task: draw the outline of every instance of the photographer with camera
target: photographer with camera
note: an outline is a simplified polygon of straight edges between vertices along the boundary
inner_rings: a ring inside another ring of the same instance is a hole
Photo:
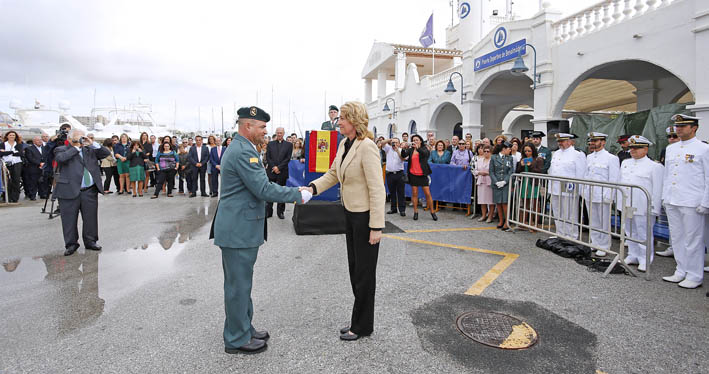
[[[73,254],[79,248],[77,223],[79,211],[82,216],[82,237],[85,249],[102,250],[98,243],[98,218],[97,214],[98,206],[97,193],[103,194],[103,190],[98,160],[108,157],[111,153],[108,149],[92,141],[86,137],[83,131],[76,129],[70,131],[68,135],[69,145],[57,147],[54,152],[56,161],[61,170],[57,178],[54,194],[59,200],[61,210],[60,214],[65,245],[65,257]]]

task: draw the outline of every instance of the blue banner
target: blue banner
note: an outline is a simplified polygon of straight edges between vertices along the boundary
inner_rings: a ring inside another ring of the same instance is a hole
[[[286,183],[286,186],[293,187],[299,187],[305,185],[305,179],[304,175],[305,169],[305,164],[300,162],[299,160],[291,160],[288,165],[289,178]]]
[[[469,168],[464,169],[460,166],[441,164],[430,164],[432,172],[430,176],[430,189],[433,200],[452,203],[470,204],[473,184],[472,174]],[[405,195],[411,198],[411,186],[407,184],[405,188]],[[423,196],[423,191],[419,190],[419,197]],[[407,163],[405,163],[404,171],[408,169]],[[389,193],[387,186],[387,194]]]
[[[522,39],[485,55],[475,58],[474,63],[474,71],[479,71],[516,58],[521,50],[521,55],[526,55],[526,39]]]

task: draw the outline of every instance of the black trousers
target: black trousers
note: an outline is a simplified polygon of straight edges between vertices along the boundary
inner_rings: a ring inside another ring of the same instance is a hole
[[[8,196],[9,202],[18,202],[20,193],[21,186],[22,170],[22,163],[19,162],[12,165],[6,165],[9,173],[9,180],[6,189]]]
[[[172,194],[172,190],[174,189],[176,169],[168,169],[166,170],[161,170],[154,172],[156,173],[157,183],[155,189],[154,195],[158,196],[160,191],[162,190],[163,184],[167,183],[167,194]]]
[[[350,212],[345,209],[346,239],[350,280],[355,300],[352,312],[350,331],[356,334],[365,336],[373,333],[376,275],[376,270],[379,248],[379,244],[373,245],[369,244],[370,231],[369,224],[369,212]]]
[[[219,178],[220,172],[219,170],[215,170],[211,173],[210,190],[211,194],[213,195],[217,195],[219,190]]]
[[[190,192],[196,194],[197,190],[197,181],[199,178],[199,189],[202,194],[207,194],[206,187],[205,177],[206,171],[206,164],[201,167],[192,166],[192,181],[191,185]],[[188,181],[188,187],[190,184]]]
[[[287,177],[286,171],[281,171],[281,173],[277,174],[269,172],[268,175],[269,181],[273,182],[281,186],[285,186],[288,178]],[[266,212],[267,216],[273,215],[273,202],[267,202],[266,207]],[[285,212],[285,203],[277,203],[277,213],[280,214]]]
[[[42,170],[36,165],[28,165],[23,168],[23,181],[25,196],[31,199],[35,199],[39,189],[39,182],[42,175]],[[40,193],[40,196],[45,196],[44,194]]]
[[[405,212],[406,205],[405,188],[405,184],[403,181],[404,171],[397,172],[386,172],[386,178],[387,186],[389,190],[391,205],[391,210],[395,212],[397,211],[401,212]]]
[[[98,218],[97,214],[98,206],[98,189],[95,184],[93,186],[85,190],[80,191],[79,195],[73,199],[59,199],[60,211],[65,248],[72,246],[78,246],[78,216],[80,211],[82,218],[82,238],[85,247],[97,243],[98,239]]]
[[[104,173],[105,178],[104,179],[104,183],[103,185],[104,191],[109,191],[111,182],[114,177],[118,177],[117,171],[117,167],[102,167],[102,169]],[[116,186],[116,190],[118,191],[119,187],[118,183]]]

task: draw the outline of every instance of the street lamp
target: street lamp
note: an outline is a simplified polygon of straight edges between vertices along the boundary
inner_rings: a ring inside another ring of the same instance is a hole
[[[394,118],[396,118],[396,112],[397,114],[395,100],[394,98],[387,98],[385,102],[385,107],[384,105],[383,111],[386,112],[392,111],[393,117]],[[388,103],[388,102],[390,99],[393,103],[393,111],[389,108]]]
[[[522,51],[522,48],[520,48],[517,57],[514,62],[513,67],[509,70],[513,75],[520,76],[525,74],[529,69],[525,64],[521,55]],[[522,47],[528,46],[532,48],[534,53],[533,78],[533,89],[536,89],[536,84],[541,82],[541,74],[536,74],[536,56],[537,52],[534,46],[528,43],[527,43]]]
[[[456,74],[460,76],[462,89],[461,90],[461,106],[466,97],[466,93],[462,91],[464,87],[463,82],[463,77],[461,73],[457,72],[452,72],[449,78],[449,81],[446,88],[445,88],[444,92],[450,95],[451,95],[457,91],[452,81],[452,77]]]

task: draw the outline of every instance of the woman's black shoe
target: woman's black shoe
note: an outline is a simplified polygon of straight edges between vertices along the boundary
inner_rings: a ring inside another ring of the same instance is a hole
[[[431,212],[432,219],[435,221],[439,220],[438,219],[437,215],[435,213]]]
[[[350,330],[350,326],[346,326],[339,330],[341,334],[345,334]]]
[[[413,216],[413,220],[418,220],[418,212],[415,212]]]
[[[352,341],[356,340],[360,338],[360,335],[352,333],[351,335],[349,332],[349,331],[340,335],[340,339],[346,341]]]
[[[498,225],[496,226],[498,230],[499,229],[503,229],[501,228],[505,225],[503,224]]]

